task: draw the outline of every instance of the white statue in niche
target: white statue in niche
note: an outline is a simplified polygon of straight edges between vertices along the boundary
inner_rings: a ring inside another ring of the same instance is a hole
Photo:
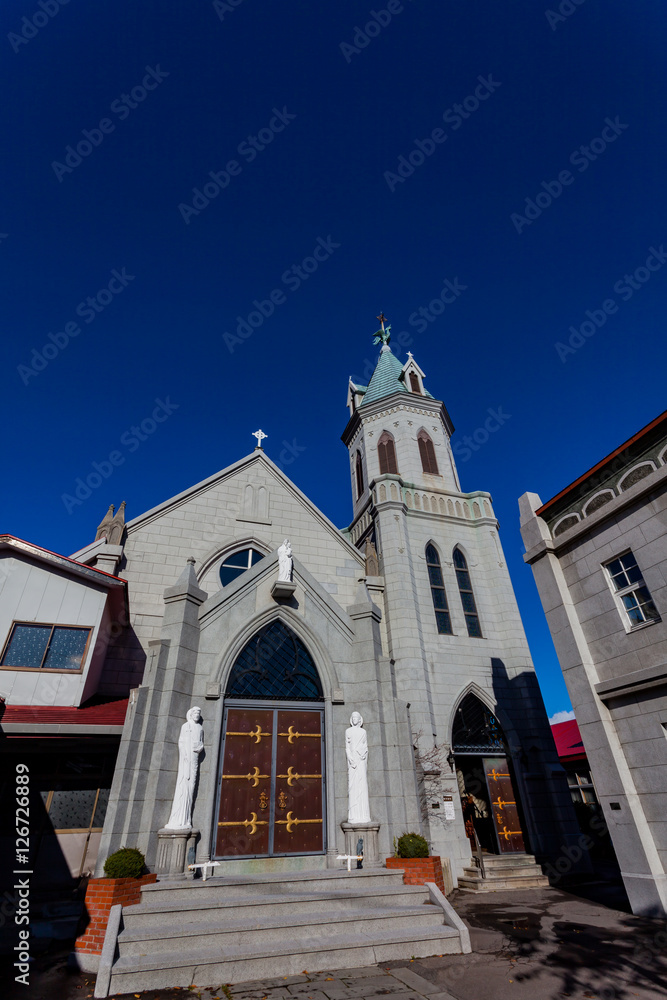
[[[179,752],[179,761],[175,792],[171,813],[165,829],[173,830],[191,830],[193,798],[199,767],[199,756],[204,747],[204,739],[201,710],[195,706],[187,712],[186,721],[181,728],[178,744]]]
[[[346,753],[348,764],[348,823],[371,823],[367,775],[367,766],[368,748],[367,735],[363,727],[363,719],[359,712],[354,712],[350,719],[350,726],[346,731]]]
[[[286,538],[278,549],[278,581],[283,582],[292,582],[293,565],[292,550],[290,540]]]

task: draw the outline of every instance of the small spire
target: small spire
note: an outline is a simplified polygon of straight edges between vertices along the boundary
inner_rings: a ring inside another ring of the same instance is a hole
[[[107,537],[108,544],[118,545],[122,544],[122,540],[125,528],[125,518],[124,514],[126,505],[126,501],[122,501],[120,506],[111,523]]]
[[[95,541],[104,538],[108,540],[109,530],[111,524],[113,520],[113,516],[115,508],[115,505],[111,504],[108,509],[103,519],[98,526],[95,538]]]

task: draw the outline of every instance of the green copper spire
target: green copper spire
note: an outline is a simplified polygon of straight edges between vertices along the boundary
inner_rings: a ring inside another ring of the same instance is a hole
[[[383,346],[388,346],[390,339],[391,324],[385,327],[386,318],[381,310],[380,314],[377,318],[381,324],[381,329],[374,334],[373,344],[376,345],[381,342]]]

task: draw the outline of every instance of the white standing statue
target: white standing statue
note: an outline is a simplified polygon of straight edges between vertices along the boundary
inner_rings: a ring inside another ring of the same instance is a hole
[[[193,707],[187,712],[186,721],[181,728],[178,744],[179,752],[179,761],[176,785],[171,813],[165,829],[173,830],[191,830],[193,798],[199,767],[199,756],[203,749],[204,738],[201,711],[199,707]]]
[[[293,565],[292,550],[290,540],[286,538],[278,549],[278,569],[279,567],[278,580],[281,582],[292,582]]]
[[[363,718],[358,712],[354,712],[350,719],[350,726],[346,731],[346,753],[348,764],[348,822],[352,824],[357,823],[371,823],[367,775],[367,766],[368,748],[367,735],[363,727]]]

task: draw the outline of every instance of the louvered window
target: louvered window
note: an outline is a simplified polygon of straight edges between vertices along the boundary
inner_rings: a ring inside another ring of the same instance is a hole
[[[380,470],[380,474],[398,474],[394,439],[386,430],[381,436],[378,442],[378,454]]]
[[[422,466],[424,473],[434,475],[439,474],[433,441],[425,431],[421,430],[418,435],[418,443]]]

